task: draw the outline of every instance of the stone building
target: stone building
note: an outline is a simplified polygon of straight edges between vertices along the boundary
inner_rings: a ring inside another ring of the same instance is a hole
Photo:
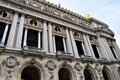
[[[108,25],[103,22],[89,16],[85,17],[63,8],[50,3],[43,0],[0,0],[0,80],[120,80],[120,67],[119,63],[120,57],[120,51],[118,47],[114,38],[114,33],[110,30]]]

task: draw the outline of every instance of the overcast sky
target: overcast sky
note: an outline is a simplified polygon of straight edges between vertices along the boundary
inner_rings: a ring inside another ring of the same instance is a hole
[[[63,7],[75,12],[84,16],[86,15],[84,14],[89,14],[87,13],[91,14],[91,16],[104,22],[109,25],[109,27],[115,34],[115,38],[120,49],[120,0],[45,0],[51,2],[58,5],[58,4],[62,5],[60,6]]]

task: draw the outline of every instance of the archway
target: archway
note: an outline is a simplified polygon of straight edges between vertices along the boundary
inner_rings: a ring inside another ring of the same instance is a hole
[[[62,67],[59,71],[59,75],[58,73],[59,77],[59,80],[71,80],[70,75],[70,71],[67,70],[69,69],[63,68]]]
[[[85,69],[84,72],[85,80],[93,80],[92,77],[92,76],[89,70],[87,69]]]
[[[24,68],[21,75],[21,79],[24,80],[40,80],[40,73],[39,69],[35,68],[37,67],[32,66],[28,66]]]
[[[111,73],[106,70],[104,69],[103,68],[102,72],[104,80],[112,80],[110,74]]]

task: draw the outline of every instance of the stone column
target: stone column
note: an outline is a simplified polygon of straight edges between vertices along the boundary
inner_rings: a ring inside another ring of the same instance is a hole
[[[47,53],[48,51],[48,41],[47,28],[47,22],[45,21],[43,21],[43,30],[42,43],[42,47]]]
[[[38,31],[38,48],[41,48],[41,33],[42,32]]]
[[[27,38],[28,28],[25,28],[24,39],[23,43],[23,47],[27,46]]]
[[[102,40],[101,39],[101,38],[98,32],[98,40],[100,52],[101,57],[103,58],[107,58],[107,53],[105,49],[105,47]]]
[[[75,58],[79,58],[79,56],[77,48],[73,35],[72,30],[70,30],[70,34],[72,45]]]
[[[55,54],[56,52],[56,46],[55,39],[55,35],[53,35],[53,50]]]
[[[19,26],[18,31],[16,42],[16,46],[14,47],[18,48],[21,48],[22,38],[24,25],[25,17],[24,15],[21,15],[20,22]]]
[[[87,53],[87,56],[92,56],[89,46],[87,39],[85,34],[83,34],[84,41],[86,53]]]
[[[87,54],[85,50],[84,44],[85,43],[81,42],[84,53],[84,55],[88,55]]]
[[[66,46],[65,37],[63,37],[63,42],[64,52],[67,52]]]
[[[13,47],[15,37],[16,33],[17,24],[18,18],[18,13],[15,13],[13,19],[10,31],[8,38],[7,45],[5,46],[9,47]]]
[[[70,37],[68,30],[68,28],[66,28],[66,37],[67,49],[68,53],[72,53],[71,54],[73,53],[72,48]]]
[[[114,40],[113,44],[115,48],[116,53],[119,60],[120,60],[120,50],[118,46]]]
[[[9,26],[9,23],[6,23],[6,25],[3,35],[1,43],[4,44],[6,39],[7,34]]]
[[[53,46],[52,33],[52,26],[50,22],[48,24],[48,32],[49,44],[49,49],[50,53],[53,53]]]
[[[91,45],[91,43],[88,35],[86,35],[87,40],[89,48],[91,52],[92,57],[95,58],[95,53],[94,55],[93,49]]]
[[[100,59],[101,57],[100,51],[98,46],[97,44],[96,48],[98,52]]]

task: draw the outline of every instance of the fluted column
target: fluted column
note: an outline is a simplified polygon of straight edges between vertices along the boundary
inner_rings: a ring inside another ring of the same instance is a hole
[[[68,28],[66,28],[66,37],[67,49],[68,53],[72,53],[71,54],[73,53],[71,42],[70,37],[68,30]]]
[[[114,40],[113,44],[115,48],[115,51],[119,60],[120,60],[120,50],[118,46]]]
[[[6,23],[6,25],[3,35],[1,42],[3,45],[5,42],[6,38],[9,26],[9,23]]]
[[[13,47],[15,37],[16,33],[16,30],[18,18],[18,13],[15,13],[13,19],[10,31],[7,43],[7,47]]]
[[[79,58],[79,56],[77,48],[73,35],[72,30],[70,30],[70,33],[72,45],[75,58]]]
[[[85,34],[83,34],[84,41],[86,53],[88,56],[92,56],[89,46],[87,39]]]
[[[38,31],[38,48],[41,48],[41,33],[42,32]]]
[[[91,52],[92,57],[96,58],[95,57],[95,55],[92,48],[90,40],[88,35],[86,35],[87,40],[89,48]]]
[[[21,48],[22,38],[24,25],[25,17],[24,15],[21,15],[20,22],[19,26],[18,31],[16,42],[16,46],[14,47],[18,48]]]
[[[42,43],[42,47],[47,53],[48,51],[48,40],[47,29],[47,25],[46,21],[43,21],[43,30]]]
[[[67,52],[66,46],[65,37],[63,37],[63,42],[64,52]]]
[[[24,39],[23,43],[23,47],[27,46],[27,38],[28,28],[25,28]]]
[[[50,22],[48,24],[48,32],[49,44],[49,49],[50,53],[53,53],[53,46],[52,33],[52,26]]]

